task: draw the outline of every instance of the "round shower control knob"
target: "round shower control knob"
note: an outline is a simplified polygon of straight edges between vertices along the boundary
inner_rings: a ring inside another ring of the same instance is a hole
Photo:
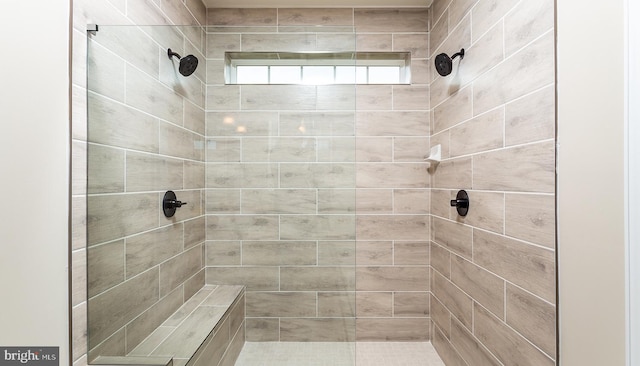
[[[182,206],[187,204],[187,202],[183,202],[178,200],[174,192],[172,191],[167,191],[164,196],[163,201],[163,212],[166,217],[171,217],[175,215],[176,209]]]
[[[457,211],[460,216],[466,216],[468,212],[469,206],[469,198],[467,192],[464,190],[460,190],[457,194],[456,198],[455,200],[451,200],[450,203],[452,207],[456,207]]]

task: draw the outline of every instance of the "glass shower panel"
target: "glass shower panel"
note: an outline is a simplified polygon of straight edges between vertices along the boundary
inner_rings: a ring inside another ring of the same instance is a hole
[[[237,52],[236,46],[221,40],[238,39],[238,47],[268,47],[270,52],[305,44],[311,38],[336,37],[331,49],[314,48],[313,52],[355,51],[355,36],[351,29],[314,28],[313,34],[292,28],[292,32],[244,34],[245,29],[174,26],[101,26],[88,36],[87,85],[88,122],[87,159],[88,346],[90,363],[100,363],[100,356],[154,356],[149,341],[166,339],[162,335],[177,318],[176,311],[197,302],[217,285],[245,285],[246,318],[231,342],[241,338],[246,350],[259,346],[308,348],[307,357],[319,357],[334,365],[355,365],[355,85],[224,85],[224,43]],[[163,199],[166,191],[173,191],[184,204],[172,218],[162,214]],[[169,49],[183,58],[193,54],[199,61],[194,74],[182,76],[178,56],[169,56]],[[183,357],[178,350],[164,352],[179,361]]]
[[[205,86],[206,79],[205,30],[200,27],[154,26],[100,26],[97,31],[89,32],[87,74],[88,134],[87,143],[88,181],[87,196],[88,340],[89,362],[100,362],[100,356],[144,355],[138,347],[163,324],[167,317],[204,286],[204,258]],[[180,61],[177,56],[169,57],[168,48],[182,57],[193,55],[199,59],[199,65],[192,75],[185,77],[180,73]],[[177,199],[186,203],[171,217],[165,217],[162,208],[163,197],[167,191],[175,192]]]

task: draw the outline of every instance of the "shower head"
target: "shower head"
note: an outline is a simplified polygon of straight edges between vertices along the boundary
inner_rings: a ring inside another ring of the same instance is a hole
[[[435,61],[435,66],[437,71],[441,76],[445,76],[449,75],[452,71],[453,66],[452,65],[452,60],[459,56],[463,60],[465,53],[464,47],[461,51],[455,54],[451,58],[446,53],[442,53],[436,56]]]
[[[168,56],[170,60],[174,56],[180,60],[179,69],[180,74],[186,77],[191,75],[196,69],[198,65],[198,58],[193,55],[189,55],[182,57],[177,53],[173,52],[169,47],[168,52]]]

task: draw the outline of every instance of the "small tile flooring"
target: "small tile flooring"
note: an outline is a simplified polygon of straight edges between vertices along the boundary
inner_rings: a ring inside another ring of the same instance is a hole
[[[430,342],[360,342],[356,343],[340,342],[246,342],[235,366],[445,366]]]

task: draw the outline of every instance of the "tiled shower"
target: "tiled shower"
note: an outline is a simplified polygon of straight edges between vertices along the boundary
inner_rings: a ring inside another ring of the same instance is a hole
[[[432,342],[445,365],[555,364],[555,126],[553,1],[435,1],[430,8],[206,9],[199,1],[115,2],[85,0],[76,3],[74,66],[83,62],[86,23],[166,26],[103,26],[90,45],[88,99],[82,66],[74,67],[74,103],[88,106],[88,141],[84,115],[74,115],[74,361],[87,363],[87,339],[95,354],[125,355],[204,285],[237,284],[246,285],[246,342]],[[224,51],[306,51],[411,52],[412,85],[224,85]],[[201,65],[190,79],[176,75],[162,53],[168,47],[199,57]],[[465,47],[466,54],[449,77],[438,76],[431,60],[440,52],[455,53]],[[162,192],[172,188],[188,205],[169,221],[158,210]],[[449,203],[459,189],[467,189],[472,204],[468,217],[459,217]],[[443,161],[435,167],[423,161],[431,146],[442,146]],[[87,173],[81,166],[89,149],[88,191],[84,190]],[[117,129],[105,128],[105,116],[121,122]],[[89,294],[84,293],[83,268],[89,268]],[[89,195],[88,216],[84,216],[85,194]],[[135,308],[120,300],[127,293]],[[109,175],[92,168],[109,167]],[[105,213],[106,206],[121,214]]]

